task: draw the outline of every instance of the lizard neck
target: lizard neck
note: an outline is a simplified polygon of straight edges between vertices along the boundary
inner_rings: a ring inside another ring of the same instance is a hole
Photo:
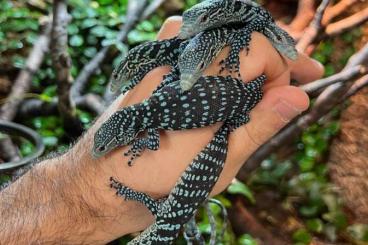
[[[151,98],[146,100],[141,103],[134,106],[135,110],[131,118],[135,118],[135,127],[141,130],[146,130],[144,129],[156,127],[158,120],[154,115],[155,115],[154,109],[152,109],[151,100]]]

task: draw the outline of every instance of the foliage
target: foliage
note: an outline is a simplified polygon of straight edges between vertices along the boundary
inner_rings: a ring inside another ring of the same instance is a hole
[[[323,236],[333,241],[337,240],[342,233],[348,234],[353,241],[368,241],[368,226],[364,224],[354,224],[349,226],[343,210],[341,201],[330,182],[328,176],[328,170],[324,161],[331,138],[338,132],[339,125],[335,118],[338,111],[334,111],[336,115],[332,115],[333,120],[328,119],[312,126],[306,131],[295,145],[296,151],[294,155],[287,160],[280,160],[273,157],[262,163],[261,167],[252,175],[247,184],[237,181],[231,184],[227,190],[227,194],[217,196],[228,208],[232,203],[227,199],[228,195],[242,195],[253,205],[257,205],[256,190],[268,188],[280,192],[283,197],[284,206],[297,211],[296,215],[303,220],[303,227],[294,231],[291,238],[295,244],[308,244],[311,240],[313,235]],[[69,0],[69,10],[72,20],[68,26],[69,44],[69,52],[73,62],[71,71],[74,78],[78,75],[84,65],[97,54],[100,49],[108,45],[113,45],[121,53],[109,64],[103,65],[99,71],[93,76],[89,85],[88,91],[99,94],[103,94],[112,69],[126,52],[130,48],[142,42],[154,39],[165,17],[164,13],[156,14],[149,19],[140,23],[134,30],[129,33],[127,44],[116,42],[116,37],[119,29],[126,21],[127,0],[114,1],[110,0]],[[41,17],[51,12],[51,6],[49,2],[31,7],[27,1],[5,1],[0,6],[0,66],[8,69],[17,71],[24,66],[26,56],[36,39],[40,29]],[[342,67],[354,51],[352,42],[361,35],[356,29],[343,35],[338,44],[333,40],[323,41],[317,48],[313,56],[326,66],[326,76],[334,73]],[[41,135],[48,151],[63,151],[68,148],[70,139],[66,137],[60,118],[55,116],[30,118],[23,122],[38,131]],[[36,97],[47,102],[52,102],[56,95],[56,89],[54,73],[51,64],[51,58],[48,56],[34,78],[32,92],[28,97]],[[257,241],[247,233],[237,238],[228,226],[223,244],[258,245]],[[209,219],[202,208],[198,215],[199,227],[207,239],[209,238]],[[223,222],[219,207],[211,204],[210,207],[216,218],[218,235],[222,230]],[[94,115],[78,109],[78,114],[87,129],[94,119]],[[25,141],[21,145],[21,151],[23,155],[28,155],[33,149],[33,145]],[[185,9],[195,4],[199,0],[185,0]],[[5,175],[0,175],[0,184],[10,179]],[[121,245],[129,241],[129,237],[121,238]],[[336,45],[344,47],[337,52]],[[185,244],[182,237],[178,244]]]

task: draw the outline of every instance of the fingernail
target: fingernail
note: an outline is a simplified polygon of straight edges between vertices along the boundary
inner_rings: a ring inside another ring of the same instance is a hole
[[[282,99],[279,99],[278,103],[273,107],[273,109],[280,117],[283,122],[286,123],[290,122],[290,120],[291,120],[298,115],[301,114],[302,111],[290,104],[286,101]]]

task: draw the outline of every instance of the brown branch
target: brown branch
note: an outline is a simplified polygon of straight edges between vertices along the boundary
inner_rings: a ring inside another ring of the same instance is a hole
[[[96,72],[103,63],[109,56],[110,52],[114,52],[114,45],[110,45],[104,47],[85,65],[73,84],[71,92],[72,94],[72,98],[76,98],[80,97],[83,93],[91,76]],[[126,17],[127,21],[122,27],[119,32],[117,38],[117,42],[125,42],[127,38],[129,31],[132,30],[139,20],[144,10],[147,0],[140,0],[138,1],[134,0],[130,0],[128,4],[127,15]]]
[[[298,32],[302,31],[305,27],[307,27],[310,22],[313,18],[315,12],[314,8],[315,2],[315,0],[300,0],[298,4],[298,8],[297,13],[295,17],[289,25],[289,29],[290,27],[292,31]]]
[[[32,76],[38,71],[46,53],[49,49],[50,36],[51,24],[48,22],[45,27],[43,32],[35,43],[33,48],[30,53],[27,59],[25,67],[21,70],[15,81],[6,103],[1,107],[0,112],[0,119],[11,121],[13,120],[17,112],[18,105],[20,104],[24,96],[29,90],[31,86]]]
[[[68,133],[69,133],[73,136],[78,137],[83,132],[83,128],[76,114],[76,110],[75,105],[72,101],[70,95],[70,91],[72,84],[72,78],[70,73],[71,63],[71,59],[68,53],[68,40],[67,27],[71,17],[67,11],[67,5],[65,1],[61,0],[54,0],[53,7],[53,19],[51,35],[51,54],[54,68],[56,75],[58,102],[58,109]]]
[[[2,160],[6,162],[8,162],[17,161],[21,159],[20,157],[21,155],[19,151],[19,148],[15,145],[10,137],[5,135],[0,139],[0,155]]]
[[[322,18],[326,9],[329,4],[330,0],[322,0],[322,1],[317,10],[313,20],[306,30],[304,34],[301,37],[299,41],[296,46],[296,47],[300,52],[304,52],[307,48],[315,39],[322,29],[322,23],[321,25]]]
[[[301,86],[299,87],[302,89],[307,93],[310,95],[313,94],[317,93],[321,89],[333,84],[340,82],[345,82],[357,77],[358,76],[367,73],[367,67],[361,66],[363,65],[359,65],[347,69],[342,71],[338,73],[322,79],[317,80],[311,83]]]
[[[17,119],[20,119],[40,116],[53,115],[58,115],[58,102],[56,98],[53,102],[48,102],[37,99],[29,99],[24,101],[23,101],[19,108],[18,114],[17,115]],[[75,99],[76,105],[77,107],[98,115],[102,114],[105,109],[102,98],[100,96],[93,94],[86,94],[85,96],[79,97]]]
[[[365,23],[368,19],[368,7],[363,10],[351,16],[339,21],[330,24],[326,27],[326,31],[325,31],[328,36],[335,36],[340,34],[346,31]]]
[[[164,0],[153,0],[150,4],[144,11],[141,17],[141,20],[144,20],[148,18],[166,1]]]
[[[352,5],[358,1],[359,0],[341,0],[333,6],[329,8],[327,8],[324,15],[322,19],[322,24],[325,26],[330,23],[333,19],[341,14],[346,10]]]
[[[79,108],[84,109],[91,112],[97,114],[95,115],[99,115],[102,114],[105,110],[106,109],[105,106],[103,99],[99,96],[94,94],[87,94],[85,95],[80,97],[75,100],[78,107]]]
[[[43,28],[44,29],[38,39],[35,43],[26,61],[25,67],[21,70],[14,83],[5,103],[1,106],[0,111],[0,119],[4,120],[11,121],[15,118],[20,102],[21,103],[24,96],[30,89],[33,75],[38,71],[46,53],[49,49],[49,44],[50,40],[49,38],[51,27],[51,23],[47,20]],[[10,137],[5,137],[0,143],[1,156],[5,158],[10,161],[19,160],[19,152],[17,148],[13,143]]]
[[[368,75],[365,75],[355,82],[354,83],[350,88],[347,93],[346,93],[342,99],[342,101],[344,101],[349,98],[353,96],[357,93],[362,89],[367,86],[368,86]]]
[[[283,245],[288,243],[283,241],[276,237],[267,229],[261,224],[257,220],[243,205],[241,200],[238,196],[228,212],[229,219],[235,233],[239,235],[243,234],[248,233],[255,237],[260,239],[263,242],[260,244],[268,244]]]
[[[309,112],[299,117],[288,125],[280,132],[270,140],[259,148],[245,163],[239,172],[238,177],[240,180],[244,181],[249,173],[256,169],[261,162],[282,146],[292,142],[299,136],[301,135],[304,130],[317,121],[337,105],[341,103],[341,98],[348,92],[349,88],[348,84],[339,81],[338,83],[331,85],[320,94],[315,103],[313,108],[311,108]],[[343,71],[345,71],[355,66],[361,65],[368,61],[368,43],[362,49],[350,58]]]

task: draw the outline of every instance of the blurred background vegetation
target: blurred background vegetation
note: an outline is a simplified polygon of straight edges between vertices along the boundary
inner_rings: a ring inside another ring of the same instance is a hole
[[[262,243],[257,235],[263,229],[287,244],[368,244],[368,223],[356,222],[340,197],[338,189],[331,180],[327,163],[332,139],[340,132],[340,113],[349,103],[334,108],[334,111],[312,126],[291,146],[286,147],[262,163],[260,167],[250,173],[245,182],[234,181],[225,193],[216,197],[224,203],[230,212],[230,225],[227,229],[223,244],[255,245]],[[88,83],[88,91],[103,96],[113,68],[130,48],[143,42],[153,40],[165,19],[170,15],[181,14],[183,10],[197,3],[197,0],[177,0],[167,1],[148,19],[140,22],[129,34],[126,44],[115,41],[120,27],[126,22],[127,0],[69,0],[68,7],[72,20],[68,26],[69,44],[68,50],[72,61],[71,75],[75,78],[84,66],[105,46],[113,44],[120,54],[109,62],[104,63]],[[2,0],[0,6],[0,96],[4,102],[19,71],[25,66],[25,61],[40,32],[40,26],[45,16],[52,12],[52,2],[40,0],[24,1],[8,1]],[[341,35],[321,41],[311,55],[326,66],[326,76],[332,75],[344,67],[348,59],[362,44],[366,39],[368,30],[366,25],[351,30]],[[18,116],[16,121],[35,129],[42,137],[48,152],[66,150],[71,143],[71,138],[66,133],[61,118],[57,114],[24,118]],[[25,98],[36,98],[45,102],[52,101],[56,96],[57,87],[50,55],[47,54],[41,67],[33,77],[31,92],[26,94]],[[96,115],[86,110],[78,109],[77,114],[85,129],[90,126]],[[198,216],[199,228],[208,237],[210,228],[207,215],[201,210]],[[247,217],[251,216],[250,225],[260,226],[258,231],[243,229],[233,220]],[[30,142],[22,140],[19,144],[21,155],[26,156],[35,149]],[[296,13],[296,3],[291,0],[292,4],[280,5],[284,12]],[[220,209],[216,206],[211,206],[216,216],[219,231],[223,222],[220,216]],[[0,181],[4,182],[10,179],[9,174],[1,174]],[[124,237],[114,244],[124,244],[132,237]],[[183,238],[176,244],[185,244]]]

